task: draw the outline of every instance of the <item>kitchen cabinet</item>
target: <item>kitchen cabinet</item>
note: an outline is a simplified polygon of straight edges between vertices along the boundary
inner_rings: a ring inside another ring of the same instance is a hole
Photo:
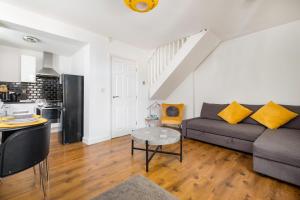
[[[36,66],[37,66],[36,62],[36,57],[32,56],[25,55],[21,55],[21,82],[36,82]]]
[[[9,82],[19,82],[20,80],[20,56],[21,54],[16,53],[15,49],[13,48],[9,48],[0,45],[0,81]]]

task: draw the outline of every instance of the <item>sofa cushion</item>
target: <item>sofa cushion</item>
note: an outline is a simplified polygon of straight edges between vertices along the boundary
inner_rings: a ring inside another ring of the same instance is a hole
[[[281,128],[280,129],[272,130],[268,129],[255,141],[254,146],[253,154],[258,157],[283,163],[292,165],[300,168],[300,130]]]
[[[299,114],[297,117],[281,127],[283,128],[287,128],[296,129],[300,130],[300,110],[300,106],[282,105],[291,111],[295,112],[295,113]]]
[[[262,134],[265,129],[263,126],[254,125],[250,124],[239,124],[233,125],[227,123],[227,122],[216,120],[206,119],[196,118],[198,119],[189,120],[186,125],[188,129],[198,130],[203,132],[215,134],[229,137],[236,138],[253,142],[254,141]]]
[[[217,115],[220,112],[228,106],[230,104],[215,104],[207,103],[203,103],[201,111],[200,117],[204,119],[211,119],[218,120],[222,121],[223,119]]]
[[[239,104],[238,102],[234,101],[233,102],[219,113],[218,114],[219,118],[220,117],[224,120],[230,124],[236,124],[240,122],[249,116],[253,111]]]
[[[220,112],[228,106],[230,104],[219,104],[207,103],[203,103],[200,116],[201,116],[201,118],[207,119],[222,120],[222,118],[218,116],[219,111]],[[256,105],[240,104],[242,105],[254,112],[256,112],[258,109],[262,107],[262,105]],[[261,125],[259,123],[249,117],[248,117],[241,122],[241,123],[245,123],[257,125]]]
[[[272,101],[271,101],[265,105],[252,115],[250,117],[270,129],[277,129],[285,124],[286,124],[293,119],[295,119],[298,115],[297,113],[293,112],[282,106],[277,104]]]

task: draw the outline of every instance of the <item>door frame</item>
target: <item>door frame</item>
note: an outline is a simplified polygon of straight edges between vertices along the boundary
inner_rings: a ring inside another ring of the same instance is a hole
[[[136,99],[135,104],[136,110],[135,117],[136,123],[135,128],[139,127],[138,126],[138,100],[139,102],[138,97],[138,65],[137,61],[123,57],[116,55],[112,54],[108,55],[110,56],[110,95],[109,93],[110,99],[110,139],[113,139],[113,110],[112,89],[113,83],[112,85],[113,80],[112,76],[113,76],[112,70],[113,58],[124,60],[134,63],[135,63],[136,67],[136,72],[135,70],[136,76],[136,81],[135,85],[136,93]]]

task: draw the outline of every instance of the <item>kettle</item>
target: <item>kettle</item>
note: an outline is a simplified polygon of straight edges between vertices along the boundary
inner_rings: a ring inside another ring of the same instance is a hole
[[[13,102],[17,102],[18,100],[18,95],[14,92],[9,92],[10,101]]]

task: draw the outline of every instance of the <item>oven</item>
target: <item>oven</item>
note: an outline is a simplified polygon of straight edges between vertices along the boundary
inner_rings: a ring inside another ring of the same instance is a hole
[[[50,107],[52,106],[47,107],[47,106],[45,107],[38,107],[36,110],[36,114],[39,115],[40,115],[44,118],[48,119],[50,121],[48,122],[55,123],[60,123],[61,115],[62,111],[62,107],[56,106]]]

